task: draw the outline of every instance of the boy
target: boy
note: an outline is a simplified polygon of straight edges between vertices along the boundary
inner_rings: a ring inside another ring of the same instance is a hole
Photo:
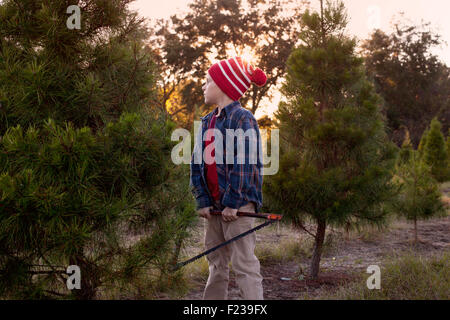
[[[237,216],[237,211],[258,212],[262,205],[262,163],[260,158],[261,146],[259,127],[252,113],[241,106],[239,100],[252,83],[261,86],[266,83],[267,77],[261,69],[253,67],[239,56],[217,62],[208,70],[206,82],[203,87],[205,103],[218,105],[214,110],[202,118],[198,139],[191,162],[190,186],[196,199],[198,214],[206,219],[205,246],[208,249],[252,228],[255,218]],[[228,299],[229,262],[231,261],[242,299],[263,300],[262,277],[260,273],[260,264],[254,253],[256,234],[252,233],[208,254],[209,276],[203,295],[203,299]],[[244,154],[240,156],[235,137],[239,129],[253,133],[253,138],[244,136]],[[210,215],[210,209],[223,211],[221,215]],[[226,130],[233,129],[234,136],[227,136]],[[195,161],[195,153],[200,154],[200,161]],[[226,150],[227,140],[233,139],[230,144]],[[231,161],[227,157],[227,153],[232,153]],[[256,143],[256,149],[249,146]],[[205,131],[207,136],[203,142]],[[249,161],[253,157],[257,161]]]

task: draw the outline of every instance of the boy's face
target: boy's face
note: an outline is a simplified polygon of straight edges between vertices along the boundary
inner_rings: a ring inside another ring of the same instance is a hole
[[[206,82],[203,86],[202,89],[204,93],[205,104],[216,104],[220,97],[224,94],[220,88],[218,87],[209,74],[210,73],[207,73]]]

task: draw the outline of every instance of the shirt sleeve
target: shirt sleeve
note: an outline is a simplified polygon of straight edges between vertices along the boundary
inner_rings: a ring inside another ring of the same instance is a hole
[[[190,183],[189,183],[191,191],[195,198],[198,209],[210,206],[212,206],[212,203],[205,186],[201,174],[201,161],[196,161],[200,163],[195,162],[197,152],[198,159],[201,159],[202,153],[202,142],[201,138],[202,132],[202,126],[200,126],[199,129],[197,142],[194,146],[194,151],[191,158],[190,169]]]

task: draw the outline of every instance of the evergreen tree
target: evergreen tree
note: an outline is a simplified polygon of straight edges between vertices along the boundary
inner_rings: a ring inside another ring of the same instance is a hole
[[[167,277],[167,266],[177,254],[173,246],[186,238],[186,231],[195,216],[195,210],[181,194],[188,192],[188,185],[176,181],[170,158],[172,124],[157,114],[146,102],[156,94],[155,84],[156,74],[153,51],[144,42],[148,35],[142,19],[126,8],[131,0],[91,1],[80,2],[81,16],[81,29],[68,29],[66,22],[69,17],[66,11],[71,1],[24,0],[20,1],[5,0],[0,3],[0,296],[23,298],[73,297],[79,299],[93,299],[100,286],[121,285],[128,286],[132,278],[143,274],[151,266],[158,280]],[[71,263],[81,268],[81,290],[68,291],[65,283],[66,269]],[[129,231],[138,232],[138,241],[129,242]],[[167,192],[169,182],[173,192]],[[184,183],[189,177],[182,177]]]
[[[417,230],[417,220],[422,220],[431,218],[435,216],[443,216],[445,212],[443,204],[441,200],[441,194],[437,181],[432,177],[430,167],[421,160],[417,151],[413,151],[410,158],[406,161],[398,165],[397,171],[397,175],[400,179],[401,187],[401,192],[397,200],[393,204],[394,210],[401,216],[405,217],[406,219],[414,222],[414,242],[416,245],[418,241]]]
[[[358,227],[365,223],[383,226],[387,212],[383,202],[391,198],[397,188],[391,181],[397,147],[388,140],[380,110],[380,99],[375,92],[372,84],[365,79],[363,60],[355,54],[356,40],[343,35],[347,20],[343,3],[328,1],[324,9],[321,2],[321,13],[306,11],[301,17],[303,31],[300,36],[304,43],[292,52],[287,63],[287,79],[282,90],[288,101],[280,103],[276,116],[281,135],[288,144],[283,150],[278,174],[267,178],[264,186],[266,201],[272,207],[282,213],[297,226],[304,229],[303,221],[310,219],[317,224],[310,272],[312,277],[317,277],[326,229],[328,225],[344,226],[351,225]]]
[[[423,155],[423,161],[431,167],[431,172],[434,178],[439,182],[445,181],[450,178],[447,175],[449,166],[445,141],[444,137],[441,131],[441,123],[436,119],[438,118],[433,118],[430,125],[430,129],[427,135],[426,142],[424,146]]]
[[[402,144],[402,146],[399,153],[399,160],[400,162],[404,162],[408,161],[411,156],[412,152],[414,151],[410,137],[409,131],[405,126],[405,138]]]
[[[428,23],[413,24],[405,19],[399,19],[393,22],[394,30],[388,35],[378,28],[372,33],[370,39],[363,41],[361,47],[365,56],[365,67],[373,80],[379,94],[383,97],[384,103],[383,111],[386,115],[389,136],[397,145],[401,145],[402,133],[401,127],[405,126],[409,129],[414,149],[417,148],[421,134],[433,117],[437,116],[441,121],[446,129],[450,126],[449,110],[450,106],[450,68],[444,63],[439,58],[434,52],[434,48],[442,44],[442,35],[435,33]]]

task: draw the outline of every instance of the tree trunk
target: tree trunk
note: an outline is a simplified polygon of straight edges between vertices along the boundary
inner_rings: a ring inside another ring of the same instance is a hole
[[[326,224],[325,220],[318,220],[317,223],[317,228],[313,253],[310,268],[310,274],[311,278],[316,279],[318,275],[319,271],[320,262],[325,234],[326,228]]]
[[[348,221],[345,225],[345,240],[348,241],[349,241],[350,237],[349,235],[350,229],[349,231],[350,227],[350,223]]]
[[[183,241],[180,236],[180,238],[177,238],[176,242],[175,240],[175,247],[174,254],[172,258],[171,264],[174,265],[176,265],[178,261],[179,256],[181,249]]]

